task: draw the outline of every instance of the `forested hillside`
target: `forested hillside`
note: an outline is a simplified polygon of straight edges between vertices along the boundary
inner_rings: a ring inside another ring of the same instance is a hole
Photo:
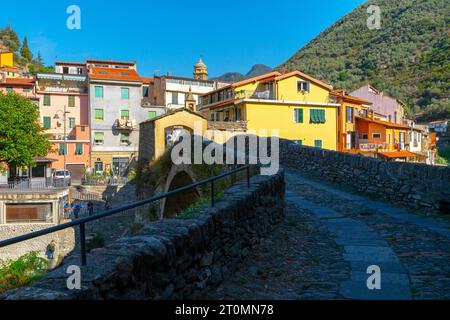
[[[450,26],[450,0],[370,0],[341,19],[324,31],[320,35],[299,51],[285,63],[278,67],[286,66],[288,71],[298,69],[331,84],[335,87],[340,87],[352,90],[368,83],[402,100],[408,105],[409,113],[413,114],[421,120],[429,120],[450,118],[450,103],[448,97],[450,89]],[[378,5],[381,11],[381,28],[372,30],[367,27],[367,20],[370,15],[367,11],[368,5]]]

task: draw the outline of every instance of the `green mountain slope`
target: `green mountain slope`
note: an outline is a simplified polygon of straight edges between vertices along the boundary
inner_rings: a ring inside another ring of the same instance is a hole
[[[447,96],[450,91],[449,63],[450,55],[450,0],[370,0],[341,19],[323,32],[277,69],[285,65],[288,71],[298,69],[331,84],[336,87],[352,90],[369,83],[402,100],[408,105],[410,114],[414,114],[421,120],[429,120],[450,117],[450,103]],[[367,26],[367,20],[370,15],[366,9],[371,5],[378,5],[381,11],[381,29],[371,30]]]

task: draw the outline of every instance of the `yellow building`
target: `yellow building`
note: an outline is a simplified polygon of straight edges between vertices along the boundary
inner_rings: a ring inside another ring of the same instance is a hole
[[[339,104],[329,99],[332,87],[299,71],[295,71],[285,74],[281,74],[277,72],[273,72],[232,84],[202,96],[201,103],[198,107],[199,111],[212,122],[223,122],[225,131],[228,122],[239,122],[244,125],[246,131],[255,130],[258,135],[270,135],[272,130],[278,130],[280,138],[292,140],[300,144],[319,147],[332,150],[337,150],[337,133]],[[267,133],[259,131],[267,129]]]
[[[11,52],[4,52],[0,53],[0,68],[5,67],[12,67],[14,66],[13,53]]]

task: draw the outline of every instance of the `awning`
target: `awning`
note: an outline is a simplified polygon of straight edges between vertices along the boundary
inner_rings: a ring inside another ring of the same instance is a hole
[[[394,152],[380,152],[379,154],[388,158],[398,158],[413,157],[417,157],[418,155],[414,153],[407,151],[398,151]]]

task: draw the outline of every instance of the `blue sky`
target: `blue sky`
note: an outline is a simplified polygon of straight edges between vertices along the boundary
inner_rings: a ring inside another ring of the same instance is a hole
[[[285,61],[327,27],[365,1],[361,0],[319,0],[315,1],[279,0],[240,1],[236,0],[221,1],[191,0],[187,1],[175,0],[158,1],[152,0],[130,0],[126,1],[112,0],[50,0],[28,1],[4,1],[0,15],[0,28],[10,23],[22,39],[27,34],[32,52],[40,51],[46,63],[51,65],[55,60],[72,61],[82,61],[88,58],[128,60],[138,62],[138,72],[145,77],[168,72],[180,76],[191,76],[193,65],[201,54],[208,67],[210,76],[217,76],[230,71],[247,72],[253,64],[261,63],[274,67]],[[66,27],[67,7],[75,4],[81,8],[81,30],[70,30]]]

